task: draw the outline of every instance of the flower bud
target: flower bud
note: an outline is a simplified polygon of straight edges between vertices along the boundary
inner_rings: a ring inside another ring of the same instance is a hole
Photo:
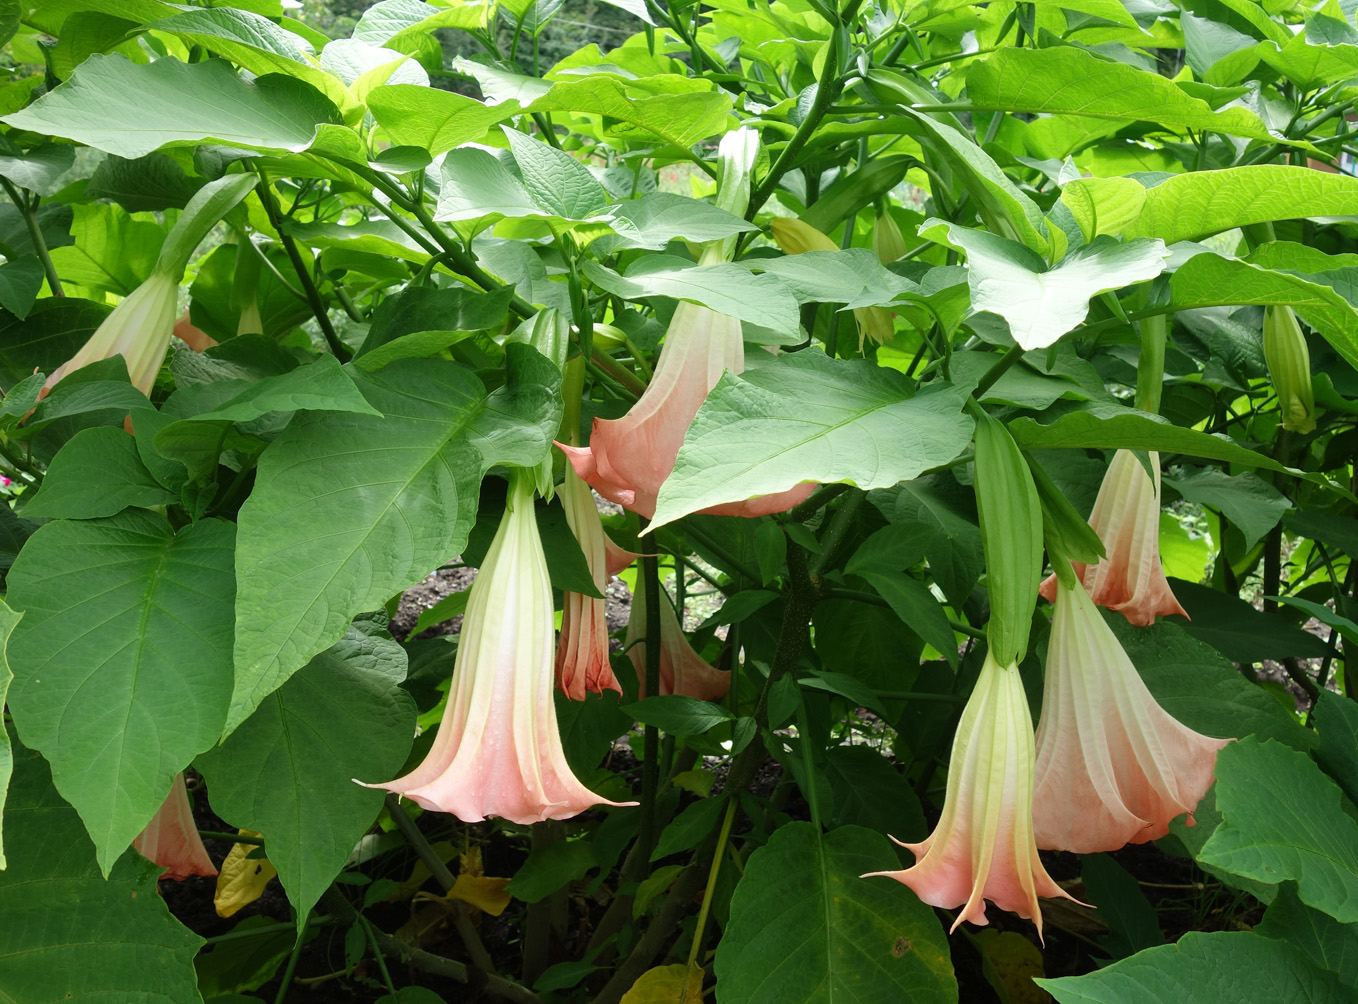
[[[825,234],[800,220],[792,218],[774,218],[769,225],[775,241],[784,254],[798,254],[810,251],[834,251],[840,248]]]
[[[903,234],[889,210],[876,218],[871,237],[871,248],[884,265],[898,260],[905,255],[907,250]]]
[[[1285,306],[1267,306],[1265,310],[1263,333],[1264,350],[1269,372],[1277,394],[1283,428],[1291,432],[1306,433],[1314,430],[1316,423],[1309,354],[1307,344],[1292,308]]]

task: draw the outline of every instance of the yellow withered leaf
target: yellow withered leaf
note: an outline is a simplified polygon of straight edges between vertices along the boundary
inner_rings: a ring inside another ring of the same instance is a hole
[[[493,916],[499,916],[509,904],[512,898],[505,890],[511,879],[466,874],[458,874],[452,889],[448,894],[448,898],[461,900],[482,911]]]
[[[621,1004],[702,1004],[703,969],[696,965],[673,964],[653,968],[643,973],[621,999]]]
[[[235,843],[220,868],[214,898],[214,906],[219,916],[227,918],[259,898],[268,882],[277,875],[276,869],[265,857],[259,856],[252,858],[247,855],[260,849],[254,844]],[[260,834],[241,828],[239,835],[259,838]]]

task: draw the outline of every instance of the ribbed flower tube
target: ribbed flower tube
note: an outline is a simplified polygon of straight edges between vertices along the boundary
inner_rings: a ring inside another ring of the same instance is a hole
[[[53,387],[65,376],[92,363],[120,355],[124,356],[132,384],[148,396],[167,352],[175,325],[178,284],[172,275],[156,271],[119,303],[75,354],[47,377],[46,387]]]
[[[175,775],[169,794],[157,813],[133,842],[134,849],[144,857],[167,870],[162,877],[173,880],[182,880],[194,875],[210,877],[218,875],[218,870],[210,859],[195,824],[183,773]]]
[[[920,844],[903,843],[918,859],[910,869],[869,873],[891,877],[910,887],[925,904],[949,909],[962,907],[951,930],[965,921],[986,925],[985,901],[1034,921],[1040,937],[1043,925],[1037,897],[1072,898],[1050,878],[1039,858],[1033,830],[1034,738],[1026,697],[1016,665],[1002,666],[988,653],[980,675],[964,710],[952,747],[943,813],[935,830]]]
[[[1287,430],[1304,434],[1315,430],[1315,407],[1308,345],[1292,307],[1275,305],[1264,308],[1263,345],[1270,377],[1277,395],[1282,426]]]
[[[568,818],[598,804],[619,805],[591,792],[579,782],[566,762],[558,730],[553,693],[555,635],[552,591],[533,507],[532,472],[514,471],[503,518],[471,589],[456,657],[447,708],[429,755],[412,773],[389,783],[374,785],[410,798],[428,810],[448,812],[469,823],[494,815],[521,824]]]
[[[1194,809],[1212,784],[1216,752],[1229,741],[1202,736],[1178,722],[1155,701],[1125,651],[1079,582],[1071,588],[1058,584],[1047,656],[1043,709],[1037,737],[1034,819],[1038,847],[1088,853],[1115,850],[1128,843],[1141,843],[1166,836],[1171,819],[1187,813],[1190,826]]]
[[[694,650],[683,632],[673,607],[661,589],[659,618],[660,630],[659,693],[663,696],[675,694],[718,702],[728,693],[731,685],[731,673],[713,668]],[[638,588],[633,594],[625,647],[636,671],[639,683],[638,698],[646,698],[646,632],[647,606],[644,588]]]

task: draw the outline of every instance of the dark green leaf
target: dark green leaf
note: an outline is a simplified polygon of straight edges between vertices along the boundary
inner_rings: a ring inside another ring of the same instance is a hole
[[[701,735],[713,727],[732,720],[735,716],[725,708],[707,701],[680,695],[650,697],[635,703],[625,705],[621,708],[641,724],[653,726],[673,735]]]
[[[1137,879],[1106,854],[1082,856],[1082,877],[1089,902],[1098,909],[1098,917],[1110,928],[1109,933],[1099,939],[1100,944],[1113,960],[1129,957],[1141,950],[1163,945],[1165,941],[1155,910],[1146,898]]]
[[[82,430],[57,452],[37,493],[25,507],[25,515],[61,519],[83,519],[112,516],[130,506],[148,508],[178,502],[178,494],[166,490],[147,469],[138,453],[136,440],[121,429],[105,427]]]
[[[516,898],[527,903],[539,902],[568,883],[583,878],[586,873],[598,866],[593,847],[585,841],[571,840],[545,844],[534,848],[507,887],[507,891]]]

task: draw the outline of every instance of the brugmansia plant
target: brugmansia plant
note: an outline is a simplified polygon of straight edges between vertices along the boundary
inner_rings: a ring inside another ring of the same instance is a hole
[[[507,1001],[516,1004],[834,1004],[841,1001],[1341,1002],[1358,998],[1358,692],[1347,656],[1358,642],[1358,140],[1358,20],[1348,3],[892,0],[308,1],[26,0],[0,5],[0,652],[0,1002]]]

